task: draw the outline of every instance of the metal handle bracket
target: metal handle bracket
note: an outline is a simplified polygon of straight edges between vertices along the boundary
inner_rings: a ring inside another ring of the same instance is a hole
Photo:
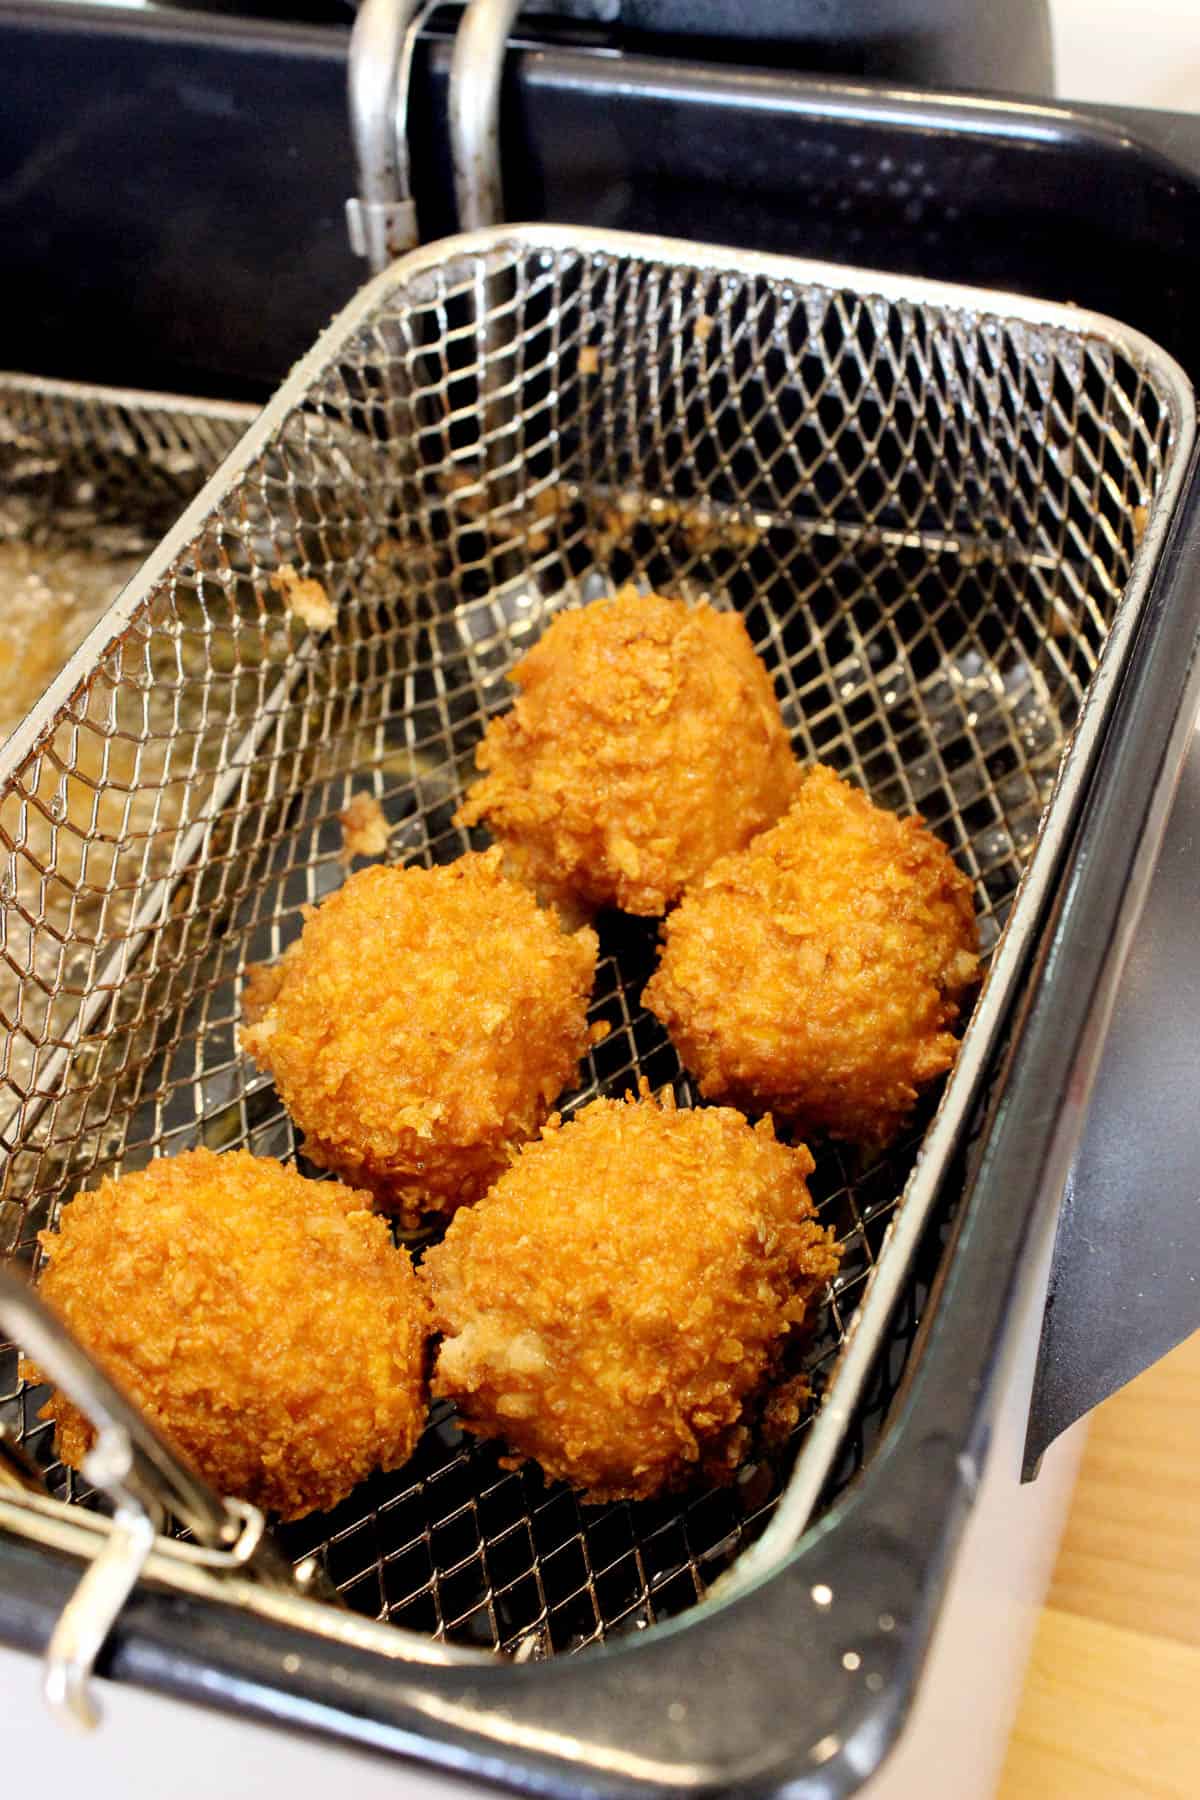
[[[84,1476],[116,1501],[111,1534],[86,1571],[56,1625],[46,1652],[43,1692],[50,1709],[63,1724],[86,1731],[98,1726],[101,1714],[91,1694],[91,1679],[97,1660],[120,1613],[141,1574],[155,1543],[159,1521],[126,1485],[134,1469],[133,1449],[126,1432],[116,1426],[103,1429],[83,1463]]]
[[[367,259],[373,271],[386,267],[389,262],[417,243],[418,238],[415,202],[411,198],[397,201],[368,201],[354,197],[346,201],[346,218],[349,241],[353,253]]]
[[[443,0],[362,0],[351,38],[349,65],[350,119],[358,166],[359,193],[345,204],[351,250],[366,258],[374,274],[419,242],[416,207],[412,192],[407,127],[410,86],[417,37]],[[501,219],[499,127],[500,86],[507,41],[522,0],[469,0],[456,30],[449,86],[449,119],[459,230],[475,230]]]
[[[366,258],[374,274],[418,243],[417,213],[411,186],[407,123],[412,68],[418,34],[443,0],[362,0],[351,36],[348,79],[350,121],[358,168],[359,193],[345,207],[351,250]]]
[[[152,1550],[166,1543],[158,1535],[168,1511],[187,1525],[198,1542],[170,1546],[181,1558],[214,1569],[243,1568],[275,1588],[300,1590],[337,1604],[337,1592],[315,1557],[294,1568],[273,1542],[259,1508],[218,1495],[162,1437],[101,1368],[95,1364],[31,1286],[0,1265],[0,1326],[34,1358],[44,1373],[70,1395],[96,1428],[95,1443],[82,1462],[83,1477],[115,1503],[112,1521],[96,1517],[97,1549],[54,1631],[47,1652],[44,1692],[57,1717],[87,1730],[99,1723],[99,1713],[89,1694],[89,1681],[96,1661]],[[6,1453],[0,1464],[16,1505],[40,1510],[60,1505],[44,1494],[26,1458]]]

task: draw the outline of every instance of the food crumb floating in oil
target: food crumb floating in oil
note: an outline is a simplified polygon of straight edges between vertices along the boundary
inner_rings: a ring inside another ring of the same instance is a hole
[[[806,1180],[814,1165],[806,1149],[777,1142],[768,1119],[755,1127],[731,1109],[679,1110],[650,1098],[644,1084],[640,1100],[595,1100],[564,1126],[554,1122],[519,1154],[485,1199],[454,1219],[443,1243],[427,1252],[420,1273],[443,1338],[433,1373],[433,1393],[453,1400],[468,1430],[505,1441],[512,1463],[534,1458],[550,1478],[567,1480],[590,1501],[646,1498],[695,1479],[730,1480],[749,1450],[785,1345],[838,1267],[832,1233],[816,1222]],[[801,1391],[793,1380],[767,1423],[774,1430],[795,1423]]]
[[[331,629],[337,621],[337,611],[324,586],[316,578],[303,578],[291,564],[283,564],[271,575],[271,585],[282,597],[289,612],[314,631],[321,632]]]
[[[49,1261],[40,1281],[40,1294],[148,1418],[218,1491],[292,1518],[335,1505],[375,1468],[397,1468],[409,1458],[426,1420],[424,1364],[430,1317],[407,1252],[393,1244],[387,1224],[371,1210],[370,1196],[330,1181],[311,1181],[271,1158],[197,1148],[79,1194],[63,1211],[59,1231],[38,1237]],[[40,1416],[56,1420],[58,1453],[77,1469],[95,1437],[90,1423],[64,1394],[55,1391]],[[43,1379],[36,1367],[24,1365],[26,1380]]]
[[[308,916],[301,935],[275,973],[248,970],[242,1046],[275,1081],[281,1100],[303,1135],[306,1156],[374,1194],[378,1204],[415,1226],[427,1212],[447,1212],[478,1197],[506,1166],[511,1149],[535,1134],[559,1094],[574,1081],[589,1044],[587,1010],[598,948],[594,931],[564,932],[554,911],[541,909],[527,890],[504,875],[498,850],[432,868],[375,866],[356,873]]]
[[[635,914],[658,915],[721,854],[740,848],[788,807],[799,779],[770,675],[755,653],[741,616],[629,588],[611,598],[559,615],[511,673],[520,693],[512,710],[492,721],[475,755],[481,774],[455,818],[464,826],[485,822],[505,853],[506,867],[548,901],[592,909],[614,906]]]
[[[953,1032],[963,994],[977,978],[979,941],[970,882],[920,819],[886,812],[823,766],[808,771],[798,798],[784,819],[740,853],[716,862],[664,923],[660,963],[642,998],[665,1026],[682,1060],[708,1098],[790,1119],[803,1131],[870,1143],[886,1143],[902,1126],[923,1087],[950,1069],[959,1046]]]
[[[343,841],[338,860],[346,867],[358,857],[367,858],[385,854],[389,846],[390,836],[386,816],[378,800],[367,792],[353,795],[347,807],[338,815]]]

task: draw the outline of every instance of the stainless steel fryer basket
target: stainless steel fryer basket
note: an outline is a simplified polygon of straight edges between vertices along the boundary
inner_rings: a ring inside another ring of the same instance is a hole
[[[70,655],[256,417],[256,406],[0,373],[0,627],[5,633],[6,673],[15,692],[5,698],[0,733],[5,737],[38,694],[26,684],[57,673],[40,650],[29,664],[24,650],[48,640],[48,651]],[[129,886],[120,901],[97,883],[84,881],[76,893],[61,883],[47,896],[37,957],[29,970],[60,991],[59,1017],[69,1021],[78,1010],[78,983],[87,981],[92,933],[82,925],[84,913],[105,907],[107,933],[114,941],[137,906],[136,892]],[[7,1062],[27,1084],[39,1046],[11,1011],[5,1019],[15,1027]],[[6,994],[16,1007],[19,985],[10,978]],[[11,1086],[0,1117],[12,1111]]]
[[[972,1096],[984,1078],[1092,765],[1192,442],[1192,393],[1174,364],[1140,336],[1092,315],[1003,296],[618,234],[541,227],[487,232],[416,253],[370,284],[325,335],[9,743],[0,768],[0,1011],[9,1034],[0,1073],[0,1256],[36,1267],[35,1235],[79,1184],[197,1143],[303,1158],[271,1085],[237,1053],[241,973],[295,939],[303,910],[344,880],[340,815],[355,792],[373,793],[387,814],[393,859],[449,860],[469,844],[451,822],[487,718],[509,702],[504,674],[553,613],[633,580],[740,609],[773,676],[799,754],[834,763],[885,805],[922,811],[974,879],[991,974],[943,1105],[884,1160],[819,1146],[814,1191],[844,1245],[843,1265],[805,1362],[826,1405],[803,1422],[785,1456],[747,1468],[733,1487],[648,1505],[585,1508],[530,1469],[507,1473],[440,1408],[409,1467],[366,1483],[340,1509],[280,1534],[297,1559],[317,1549],[353,1611],[460,1645],[538,1659],[649,1626],[702,1600],[719,1574],[785,1550],[817,1505],[851,1482],[885,1425],[939,1260],[928,1227],[953,1206],[951,1163]],[[645,1076],[695,1101],[664,1034],[637,1001],[653,957],[653,927],[606,920],[593,1016],[611,1025],[568,1109]],[[39,1394],[21,1388],[13,1354],[0,1367],[0,1412],[67,1504],[89,1496],[55,1461]],[[319,580],[337,609],[333,629],[319,634],[290,613],[273,579],[284,564]]]

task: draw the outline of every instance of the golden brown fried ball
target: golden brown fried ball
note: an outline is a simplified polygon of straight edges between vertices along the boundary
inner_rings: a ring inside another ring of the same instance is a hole
[[[615,906],[634,914],[657,915],[720,855],[739,848],[785,810],[796,790],[797,772],[770,677],[754,651],[741,617],[626,587],[614,597],[559,616],[511,673],[521,692],[512,710],[492,722],[475,756],[482,775],[456,817],[465,826],[486,820],[512,872],[547,899],[588,909]]]
[[[804,1130],[862,1142],[886,1142],[902,1124],[922,1087],[951,1067],[959,1045],[952,1032],[962,993],[978,976],[978,938],[970,883],[918,817],[902,819],[877,807],[828,769],[817,765],[806,774],[799,797],[783,820],[742,852],[716,863],[664,923],[661,962],[643,995],[707,1097],[788,1118]]]
[[[165,1159],[77,1196],[62,1214],[60,1230],[39,1237],[50,1260],[40,1282],[40,1293],[143,1412],[217,1490],[291,1518],[334,1505],[375,1468],[393,1469],[409,1458],[423,1427],[426,1410],[424,1371],[429,1312],[406,1251],[393,1245],[386,1223],[370,1210],[370,1197],[332,1182],[310,1181],[272,1159],[198,1149]],[[78,1468],[94,1437],[88,1421],[66,1396],[56,1391],[41,1416],[56,1419],[58,1454]]]
[[[469,1430],[505,1439],[516,1461],[535,1458],[550,1477],[569,1480],[591,1501],[645,1497],[682,1484],[700,1470],[714,1480],[728,1479],[747,1450],[758,1405],[789,1333],[838,1264],[830,1233],[814,1222],[805,1178],[814,1166],[807,1150],[777,1143],[768,1120],[753,1128],[732,1109],[681,1111],[643,1100],[596,1100],[564,1127],[548,1126],[477,1206],[456,1216],[443,1243],[427,1253],[420,1272],[444,1334],[432,1379],[434,1393],[451,1397]]]
[[[305,1155],[373,1193],[378,1203],[414,1225],[426,1211],[447,1212],[478,1197],[506,1166],[511,1148],[534,1135],[556,1097],[573,1081],[589,1040],[586,1016],[598,944],[590,928],[566,936],[553,912],[541,910],[526,889],[503,875],[500,852],[494,850],[431,869],[374,867],[354,875],[309,916],[300,939],[265,980],[258,975],[251,985],[242,1047],[273,1077],[284,1106],[305,1135]]]

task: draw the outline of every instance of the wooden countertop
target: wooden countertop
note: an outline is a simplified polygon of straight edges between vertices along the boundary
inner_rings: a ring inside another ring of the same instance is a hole
[[[1200,1793],[1200,1337],[1199,1332],[1155,1368],[1096,1410],[1063,1542],[1039,1627],[997,1800],[1196,1800]]]

